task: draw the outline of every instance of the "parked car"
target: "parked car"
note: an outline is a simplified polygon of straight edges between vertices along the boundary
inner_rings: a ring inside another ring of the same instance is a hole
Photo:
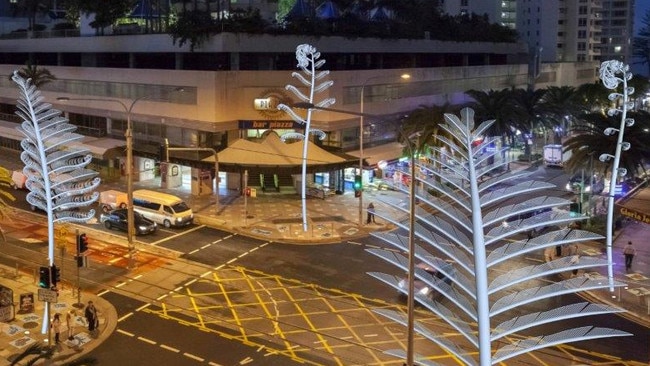
[[[598,194],[602,193],[605,187],[603,179],[599,179],[598,175],[594,175],[591,179],[587,173],[584,177],[582,173],[579,173],[572,176],[566,186],[566,189],[575,193],[581,193],[581,187],[583,184],[583,178],[584,180],[584,193]]]
[[[102,222],[107,229],[117,228],[124,231],[128,231],[128,209],[117,209],[107,213],[100,214],[100,222]],[[137,212],[134,212],[135,223],[134,227],[136,235],[142,235],[152,233],[157,230],[157,224],[154,222],[146,218]]]
[[[415,292],[419,293],[433,300],[442,295],[432,288],[423,281],[420,280],[416,277],[414,281],[414,286]],[[434,281],[441,281],[449,285],[452,283],[451,279],[446,276],[441,272],[439,272],[425,263],[420,263],[415,266],[429,274],[434,278]],[[408,292],[408,274],[399,281],[398,286],[405,291]],[[447,268],[444,270],[448,273],[453,273],[452,264],[446,263]],[[400,296],[405,297],[404,293],[400,292]]]

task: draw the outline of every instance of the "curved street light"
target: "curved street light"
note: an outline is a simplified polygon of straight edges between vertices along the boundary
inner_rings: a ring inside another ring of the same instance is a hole
[[[359,128],[359,174],[363,181],[363,163],[364,155],[363,151],[364,141],[364,117],[365,95],[365,89],[368,84],[371,80],[378,79],[389,79],[391,76],[378,75],[367,78],[362,85],[360,93],[360,99]],[[359,227],[363,226],[363,189],[361,189],[359,196],[359,206],[358,211]],[[400,75],[400,79],[405,80],[410,79],[411,75],[407,73]]]
[[[134,250],[135,252],[134,238],[135,230],[133,200],[133,133],[131,116],[133,109],[137,103],[143,100],[154,98],[154,95],[145,95],[135,99],[128,105],[118,99],[106,98],[81,98],[59,97],[56,98],[57,101],[95,101],[115,103],[121,106],[126,114],[127,126],[125,133],[126,145],[126,156],[127,194],[127,236],[129,259],[128,268],[131,269],[134,267]],[[176,89],[173,91],[181,91],[181,89]]]

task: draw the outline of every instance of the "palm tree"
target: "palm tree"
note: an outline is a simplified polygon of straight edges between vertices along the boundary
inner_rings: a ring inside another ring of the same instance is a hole
[[[56,78],[49,70],[45,68],[39,67],[37,63],[32,63],[32,61],[28,60],[25,65],[26,66],[17,72],[22,77],[26,79],[31,79],[33,86],[40,87],[52,81],[56,80]],[[11,75],[9,75],[9,79],[11,79]]]
[[[590,163],[590,156],[594,157],[594,164],[598,169],[602,169],[602,173],[606,175],[611,164],[601,164],[597,158],[604,153],[613,155],[615,151],[618,135],[606,136],[603,131],[609,127],[619,128],[620,122],[620,116],[609,117],[599,112],[585,114],[576,124],[571,131],[575,134],[564,143],[564,151],[571,151],[572,155],[566,164],[568,170],[574,172],[587,167],[584,165]],[[626,117],[635,119],[635,124],[624,131],[624,140],[630,143],[630,149],[621,153],[620,167],[627,169],[629,175],[633,175],[640,170],[644,171],[644,161],[650,158],[650,146],[646,143],[650,135],[650,114],[644,111],[636,112],[629,111]]]
[[[532,144],[526,144],[526,149],[531,161],[534,153],[535,139],[535,129],[541,127],[544,132],[545,139],[547,139],[547,128],[551,127],[545,117],[550,112],[545,103],[544,99],[547,89],[530,90],[526,89],[516,89],[513,94],[513,100],[514,112],[517,116],[519,123],[527,127],[532,140]]]
[[[474,110],[476,115],[475,119],[480,121],[491,120],[496,120],[487,131],[488,136],[500,136],[502,140],[502,146],[509,146],[514,147],[517,130],[526,131],[525,125],[521,124],[514,111],[513,104],[513,92],[509,89],[504,89],[499,91],[491,90],[488,91],[470,90],[465,93],[475,100],[467,105]]]
[[[7,200],[14,201],[15,197],[8,192],[8,190],[11,186],[11,172],[4,168],[5,167],[0,167],[0,221],[5,222],[11,218],[11,214],[9,211],[9,205],[7,204]],[[0,234],[5,242],[6,240],[4,230],[0,226]]]
[[[604,87],[601,82],[594,82],[580,85],[576,90],[576,101],[582,108],[583,112],[593,112],[600,111],[604,112],[607,108],[611,106],[611,101],[609,101],[608,96],[612,91]]]
[[[560,87],[552,86],[546,89],[547,91],[544,97],[544,101],[547,111],[546,118],[556,126],[560,126],[561,130],[554,134],[555,139],[554,143],[559,144],[558,139],[567,132],[570,127],[567,120],[572,120],[574,116],[576,116],[582,113],[581,109],[577,100],[577,95],[575,87],[565,86]]]

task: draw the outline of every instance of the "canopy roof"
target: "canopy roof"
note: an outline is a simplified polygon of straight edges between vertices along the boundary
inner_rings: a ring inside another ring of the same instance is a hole
[[[228,148],[218,152],[220,171],[223,165],[224,170],[232,170],[237,167],[242,168],[246,167],[269,168],[297,168],[302,166],[303,142],[299,141],[285,144],[276,133],[272,131],[260,142],[256,142],[240,139],[231,144]],[[310,141],[308,143],[307,166],[313,168],[320,168],[317,170],[326,170],[330,168],[337,168],[354,163],[354,158],[348,159],[329,152]],[[214,156],[206,157],[203,161],[214,162]],[[231,168],[227,169],[229,164]]]

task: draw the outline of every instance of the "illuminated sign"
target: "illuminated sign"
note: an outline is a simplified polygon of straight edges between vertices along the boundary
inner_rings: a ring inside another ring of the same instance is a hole
[[[278,105],[282,103],[291,105],[292,101],[282,89],[270,89],[264,91],[258,98],[253,99],[253,108],[264,117],[268,119],[276,119],[284,115],[284,112],[277,109]]]
[[[265,121],[257,120],[253,121],[247,120],[239,120],[239,128],[242,129],[304,129],[304,126],[297,122],[293,121]]]

